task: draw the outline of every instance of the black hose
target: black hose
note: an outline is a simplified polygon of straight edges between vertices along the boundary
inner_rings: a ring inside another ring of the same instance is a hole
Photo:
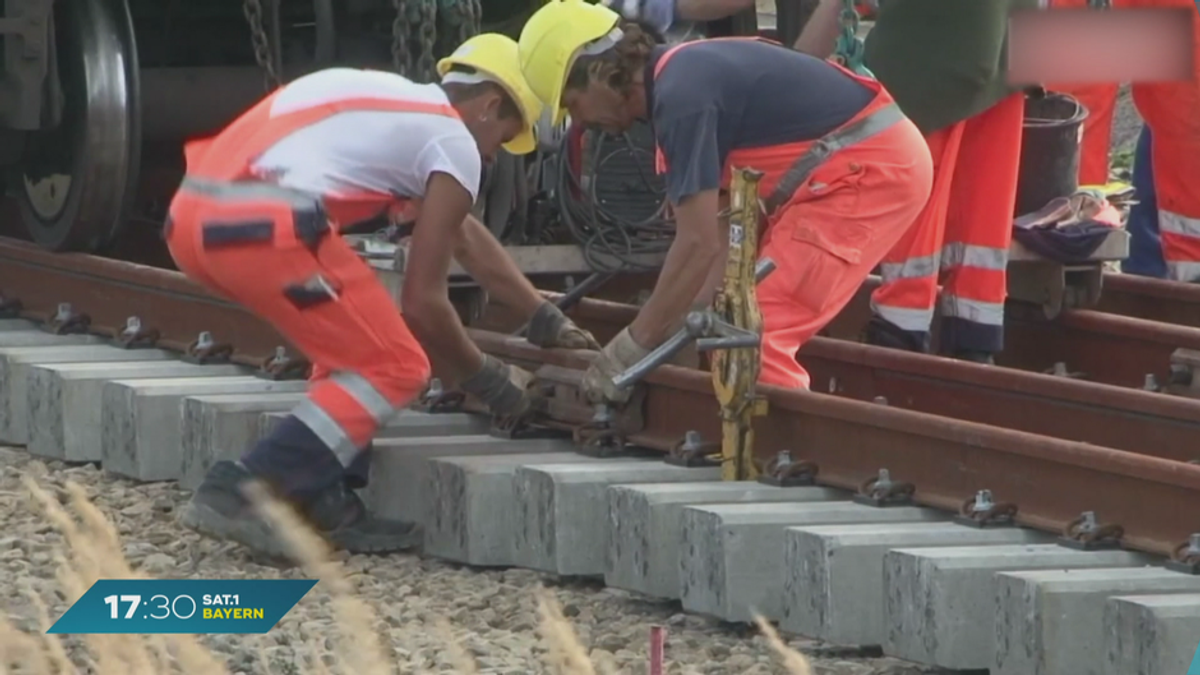
[[[664,217],[666,202],[664,194],[657,210],[642,222],[635,222],[604,209],[597,196],[595,175],[601,171],[604,164],[621,152],[646,153],[651,151],[637,147],[627,136],[621,136],[624,145],[604,153],[606,144],[611,144],[615,136],[598,132],[590,174],[594,177],[586,189],[570,167],[569,154],[570,134],[565,134],[560,147],[556,193],[563,221],[572,236],[580,246],[587,264],[596,272],[643,271],[657,271],[660,265],[636,260],[633,256],[659,258],[668,250],[674,238],[674,221]],[[643,182],[648,190],[652,190],[653,182],[637,162]]]

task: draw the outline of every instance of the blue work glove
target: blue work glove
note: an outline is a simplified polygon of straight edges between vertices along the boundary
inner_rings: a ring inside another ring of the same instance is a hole
[[[585,373],[582,384],[584,396],[593,404],[608,403],[626,403],[633,392],[631,387],[620,391],[613,383],[614,378],[646,357],[652,350],[643,347],[634,341],[627,327],[604,347]]]
[[[676,0],[601,0],[601,4],[613,10],[629,21],[636,21],[648,24],[661,34],[666,32],[674,23],[676,16]]]
[[[516,366],[504,362],[489,355],[484,355],[484,363],[480,371],[460,383],[463,391],[476,397],[489,407],[492,413],[501,416],[517,416],[529,411],[531,404],[528,387],[533,378],[532,374]]]
[[[530,319],[527,335],[527,341],[542,348],[558,348],[599,351],[601,347],[593,335],[577,326],[556,306],[550,302],[544,302]]]

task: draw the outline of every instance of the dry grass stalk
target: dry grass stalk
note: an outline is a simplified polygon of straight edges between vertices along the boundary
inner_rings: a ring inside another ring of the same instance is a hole
[[[766,638],[770,646],[780,658],[785,668],[790,675],[813,675],[813,671],[809,660],[798,652],[792,649],[782,640],[773,626],[760,615],[756,613],[754,617],[755,622]]]
[[[319,579],[332,599],[341,634],[334,656],[340,671],[356,675],[387,675],[393,672],[392,660],[374,628],[376,615],[370,606],[354,595],[352,587],[323,540],[304,524],[295,513],[259,488],[250,494],[288,546],[308,576]],[[57,577],[70,604],[75,602],[100,578],[150,578],[130,568],[114,525],[88,498],[82,487],[69,481],[66,486],[67,501],[79,519],[72,518],[57,500],[26,476],[21,477],[35,505],[63,536],[65,553],[55,556],[59,566]],[[191,635],[101,635],[85,636],[90,656],[85,671],[107,675],[165,675],[172,672],[193,675],[229,675],[220,660]],[[80,672],[57,635],[44,635],[52,624],[44,601],[30,588],[26,588],[43,634],[35,636],[21,632],[0,612],[0,675],[66,675]],[[551,592],[538,590],[539,631],[549,646],[548,665],[564,675],[609,675],[617,670],[609,663],[594,664]],[[769,623],[758,616],[755,620],[791,675],[813,675],[808,659],[787,647]],[[464,675],[478,674],[478,665],[462,647],[450,624],[440,618],[435,624],[456,669]],[[307,643],[309,665],[304,672],[325,675],[332,671],[324,660],[324,642],[315,637]],[[273,671],[264,653],[259,660],[264,675]]]
[[[270,496],[262,486],[254,485],[248,490],[250,497],[291,551],[292,555],[308,575],[319,580],[331,597],[338,623],[346,672],[356,675],[389,675],[393,656],[385,651],[374,628],[377,617],[369,605],[354,595],[354,590],[341,572],[341,566],[332,559],[331,551],[325,541],[306,525],[292,509]]]
[[[588,657],[588,652],[563,614],[557,601],[551,593],[542,587],[537,593],[540,620],[539,631],[548,643],[547,663],[561,673],[573,675],[596,675],[595,666]]]
[[[456,638],[452,627],[447,620],[440,618],[435,623],[435,630],[446,646],[449,660],[462,675],[477,675],[479,671],[477,662],[462,646],[460,638]]]

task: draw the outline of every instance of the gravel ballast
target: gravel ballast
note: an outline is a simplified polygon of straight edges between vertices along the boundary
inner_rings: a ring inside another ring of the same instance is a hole
[[[509,675],[550,672],[542,662],[548,645],[538,632],[537,588],[548,586],[594,660],[614,663],[618,673],[646,673],[649,628],[654,624],[667,626],[666,672],[752,675],[784,672],[764,639],[755,631],[681,613],[676,604],[653,602],[594,584],[563,582],[528,570],[478,571],[412,555],[379,557],[339,555],[343,571],[359,598],[367,602],[378,616],[377,630],[386,648],[394,652],[396,672],[458,673],[437,622],[446,620],[465,651],[477,661],[479,672]],[[177,525],[176,514],[189,494],[172,483],[137,484],[106,473],[92,465],[77,467],[34,459],[20,449],[0,448],[0,577],[10,589],[31,589],[47,602],[51,622],[68,608],[55,575],[62,538],[30,500],[19,478],[24,472],[47,492],[64,499],[67,480],[83,486],[94,504],[116,525],[131,567],[157,578],[304,578],[300,569],[282,569],[257,562],[238,547],[203,538]],[[314,647],[333,660],[333,608],[320,584],[274,628],[263,636],[215,635],[200,638],[233,673],[261,673],[264,660],[276,674],[311,672],[303,665]],[[795,638],[789,645],[809,655],[819,675],[914,675],[939,671],[886,658],[876,658]],[[21,631],[39,633],[36,608],[19,592],[6,594],[0,608]],[[64,641],[73,662],[84,665],[83,638],[68,635]]]

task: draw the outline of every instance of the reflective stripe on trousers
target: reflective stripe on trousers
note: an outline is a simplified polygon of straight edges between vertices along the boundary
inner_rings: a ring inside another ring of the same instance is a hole
[[[927,284],[932,276],[935,284],[938,272],[958,267],[965,267],[1002,272],[1006,270],[1008,259],[1008,250],[957,243],[944,245],[941,252],[933,255],[910,258],[901,263],[885,263],[880,266],[882,280],[888,283],[921,280]],[[953,316],[977,323],[999,326],[1003,325],[1003,315],[1004,307],[1002,303],[989,303],[957,297],[951,294],[942,294],[940,304],[943,316]],[[872,301],[872,307],[876,314],[903,330],[918,332],[928,331],[934,315],[933,308],[911,308],[882,305]]]
[[[334,415],[322,407],[335,402],[328,401],[332,396],[327,391],[332,386],[355,401],[369,416],[375,428],[385,425],[397,412],[384,395],[373,386],[364,377],[352,372],[339,371],[314,385],[310,397],[301,402],[291,413],[312,431],[336,456],[343,466],[349,466],[365,443],[354,436],[360,435],[338,423]]]
[[[1172,235],[1176,238],[1174,250],[1167,250],[1175,254],[1179,248],[1189,253],[1193,251],[1200,254],[1200,218],[1191,218],[1159,208],[1159,227],[1162,235]],[[1175,260],[1167,259],[1166,263],[1169,279],[1182,282],[1200,282],[1200,255],[1192,260]]]

